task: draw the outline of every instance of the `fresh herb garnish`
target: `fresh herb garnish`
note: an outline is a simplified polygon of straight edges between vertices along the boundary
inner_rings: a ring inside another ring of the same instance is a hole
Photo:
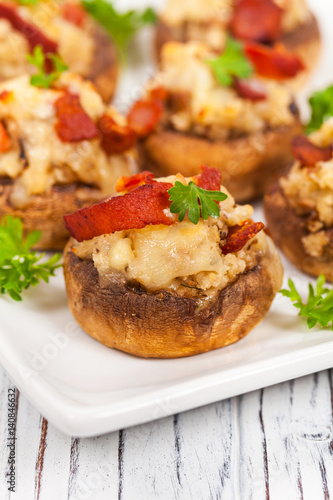
[[[28,6],[32,6],[38,4],[39,2],[39,0],[15,0],[21,5]]]
[[[147,24],[153,24],[157,21],[157,16],[155,12],[152,8],[148,8],[142,12],[131,10],[125,13],[121,13],[117,12],[113,5],[106,0],[82,0],[82,4],[86,11],[90,13],[95,19],[99,23],[107,30],[112,37],[122,55],[124,54],[131,39],[140,28]]]
[[[331,86],[326,89],[316,92],[310,97],[309,101],[312,111],[311,118],[306,128],[306,132],[309,134],[319,129],[325,121],[329,118],[333,116],[333,86]]]
[[[187,186],[176,180],[175,186],[168,190],[172,203],[169,210],[173,213],[179,214],[178,218],[181,223],[183,221],[187,212],[190,221],[195,224],[198,224],[200,216],[205,220],[207,220],[208,216],[219,217],[220,213],[219,207],[214,201],[223,201],[229,196],[219,191],[211,191],[202,189],[192,181]]]
[[[252,76],[254,72],[253,68],[244,53],[242,44],[229,36],[227,42],[224,52],[216,59],[207,61],[211,66],[216,77],[220,84],[224,86],[229,86],[233,84],[234,78],[247,79]]]
[[[54,82],[54,81],[58,79],[62,72],[66,71],[68,68],[63,61],[59,55],[53,54],[48,54],[48,58],[52,61],[54,67],[54,71],[49,74],[46,70],[46,58],[42,48],[39,44],[35,48],[32,55],[27,54],[27,61],[36,66],[39,71],[37,74],[32,76],[30,80],[31,85],[38,87],[50,88]]]
[[[283,289],[280,293],[284,296],[289,297],[296,308],[300,309],[299,315],[307,319],[308,328],[312,329],[317,323],[322,327],[327,328],[331,322],[333,331],[333,289],[326,288],[324,287],[326,279],[324,275],[321,275],[317,280],[315,291],[311,283],[309,286],[309,294],[307,303],[303,304],[302,298],[297,290],[295,285],[291,279],[288,280],[290,290]]]
[[[23,227],[21,219],[10,216],[4,216],[0,223],[0,294],[8,293],[12,299],[19,301],[22,300],[21,295],[22,290],[26,289],[30,286],[36,286],[40,280],[48,281],[50,276],[54,276],[57,268],[61,266],[57,264],[61,257],[61,254],[56,254],[47,261],[39,263],[45,254],[38,254],[29,250],[39,241],[41,234],[38,230],[31,233],[24,239],[23,236]]]

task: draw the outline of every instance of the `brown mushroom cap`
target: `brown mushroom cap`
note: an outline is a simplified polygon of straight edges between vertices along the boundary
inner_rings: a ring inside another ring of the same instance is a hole
[[[290,145],[293,138],[303,131],[297,111],[292,124],[273,129],[267,129],[261,132],[236,139],[224,140],[211,140],[166,129],[157,130],[147,137],[139,146],[140,150],[141,162],[147,169],[151,170],[159,176],[166,176],[176,174],[179,170],[186,177],[191,177],[200,173],[200,165],[204,164],[221,170],[221,181],[240,204],[263,195],[265,190],[285,169],[293,160]]]
[[[98,189],[89,187],[84,185],[80,186],[73,184],[66,186],[54,186],[51,191],[40,195],[33,195],[28,206],[23,209],[15,209],[10,203],[10,196],[13,189],[13,182],[8,180],[0,181],[0,218],[5,215],[10,215],[21,218],[24,228],[25,234],[38,229],[42,234],[41,240],[35,246],[36,249],[50,250],[62,250],[70,236],[64,225],[63,215],[100,201],[102,197],[101,193]]]
[[[254,269],[239,276],[237,280],[223,289],[211,303],[199,308],[199,299],[182,297],[166,290],[150,293],[134,286],[120,279],[115,280],[106,288],[100,288],[98,274],[92,260],[81,260],[71,251],[73,240],[69,241],[64,253],[64,270],[69,306],[77,322],[91,336],[108,347],[115,348],[140,357],[163,358],[173,358],[190,356],[226,346],[238,341],[248,334],[264,317],[282,283],[283,271],[279,255],[272,241],[268,238],[268,252],[259,258],[258,264]]]
[[[264,208],[270,234],[275,242],[281,249],[290,261],[300,269],[305,272],[313,276],[325,275],[329,281],[333,281],[333,229],[326,231],[331,241],[331,252],[326,254],[321,257],[313,257],[307,254],[302,243],[302,238],[310,233],[304,228],[304,220],[293,211],[278,182],[270,188],[265,197],[264,202]]]

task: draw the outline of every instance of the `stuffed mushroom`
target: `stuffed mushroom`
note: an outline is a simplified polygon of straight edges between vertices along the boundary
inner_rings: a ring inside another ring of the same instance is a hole
[[[234,199],[220,183],[221,176],[219,170],[204,167],[202,174],[190,179],[180,175],[157,179],[148,171],[131,178],[121,179],[118,185],[119,195],[105,202],[76,212],[65,217],[66,225],[72,236],[64,252],[64,271],[69,306],[76,320],[89,335],[109,347],[118,349],[140,357],[171,358],[190,356],[226,346],[242,339],[263,319],[281,285],[283,272],[279,255],[273,243],[263,230],[264,225],[252,221],[252,207],[236,205]],[[181,196],[190,190],[195,193],[190,206],[178,214]],[[198,203],[196,195],[200,196],[201,214]]]
[[[270,232],[274,240],[281,248],[287,257],[299,268],[303,271],[314,276],[325,275],[328,280],[333,281],[333,119],[329,118],[319,130],[311,134],[309,138],[301,137],[296,137],[293,143],[293,150],[296,161],[288,173],[277,181],[268,191],[265,197],[265,210]]]
[[[104,104],[101,97],[91,83],[74,74],[66,72],[49,88],[42,88],[32,85],[29,76],[26,75],[0,83],[0,216],[11,214],[22,219],[25,231],[41,230],[43,234],[38,246],[44,249],[62,249],[68,236],[63,224],[63,215],[67,213],[100,200],[114,192],[116,180],[122,175],[130,175],[136,172],[135,133],[127,126],[126,119],[113,108]]]

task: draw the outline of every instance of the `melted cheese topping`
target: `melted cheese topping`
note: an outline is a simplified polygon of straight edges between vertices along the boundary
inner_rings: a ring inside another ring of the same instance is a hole
[[[59,53],[71,71],[79,73],[88,77],[94,54],[95,44],[92,34],[94,23],[88,16],[82,27],[79,27],[70,22],[65,20],[61,15],[61,9],[64,2],[60,1],[55,2],[47,1],[39,1],[36,5],[29,7],[19,5],[18,10],[21,17],[32,23],[52,40],[56,41],[59,45]],[[29,44],[24,36],[20,33],[12,28],[11,24],[4,19],[0,19],[0,56],[1,60],[0,73],[0,80],[14,77],[22,74],[35,72],[36,68],[28,63],[26,59],[26,54],[30,52]],[[13,2],[13,5],[17,6],[17,2]]]
[[[214,24],[219,23],[220,27],[228,24],[232,15],[235,2],[231,0],[168,0],[167,4],[161,16],[164,23],[172,27],[179,27],[188,22],[195,24],[212,23],[212,29],[214,29]],[[294,29],[298,26],[307,22],[310,16],[309,10],[306,4],[306,0],[273,0],[277,5],[284,9],[284,13],[282,23],[284,31],[288,32]],[[207,32],[211,29],[206,27],[202,32],[202,37],[198,38],[193,38],[189,37],[188,39],[195,39],[208,42],[210,36]]]
[[[217,80],[207,60],[216,58],[216,55],[211,54],[205,45],[195,42],[184,44],[171,42],[164,45],[162,52],[161,71],[154,79],[151,86],[157,86],[161,85],[171,92],[184,92],[190,94],[189,104],[186,109],[172,114],[170,118],[171,123],[175,129],[185,132],[189,131],[198,135],[205,134],[212,138],[229,138],[227,137],[254,133],[262,130],[268,126],[274,128],[292,123],[294,118],[289,108],[292,101],[292,97],[287,87],[274,81],[268,80],[261,80],[266,90],[267,96],[266,100],[257,102],[241,98],[232,87],[223,87]]]
[[[143,229],[117,232],[109,235],[103,235],[75,245],[75,254],[86,260],[92,258],[99,274],[101,286],[108,287],[115,275],[129,281],[134,281],[142,285],[148,290],[155,291],[163,289],[173,290],[182,295],[195,295],[200,294],[210,298],[217,292],[235,280],[240,274],[257,266],[259,256],[264,254],[267,248],[267,241],[263,230],[239,252],[223,255],[220,246],[221,238],[225,237],[230,226],[241,223],[252,216],[253,209],[250,205],[242,206],[236,205],[230,193],[228,198],[220,204],[220,217],[216,219],[209,217],[207,221],[201,220],[196,226],[186,218],[182,223],[178,222],[171,226],[148,226]],[[172,176],[162,181],[174,182],[176,177]],[[182,183],[188,183],[191,179],[182,179]],[[221,191],[228,193],[222,185]]]
[[[56,117],[55,102],[65,92],[61,89],[67,88],[71,93],[79,95],[81,106],[95,123],[102,115],[107,114],[121,124],[126,123],[125,119],[113,108],[105,105],[92,84],[70,73],[63,73],[55,85],[59,88],[45,89],[30,86],[30,77],[26,75],[0,84],[0,93],[4,91],[13,92],[11,97],[0,102],[0,119],[5,123],[13,145],[9,151],[0,155],[0,176],[6,176],[16,180],[11,202],[18,208],[26,206],[31,195],[44,193],[55,184],[61,185],[79,182],[99,187],[102,196],[113,193],[116,180],[123,175],[132,175],[135,171],[134,151],[129,151],[121,155],[107,155],[101,147],[99,138],[90,141],[70,142],[61,142],[55,130]],[[23,149],[25,158],[21,158]]]

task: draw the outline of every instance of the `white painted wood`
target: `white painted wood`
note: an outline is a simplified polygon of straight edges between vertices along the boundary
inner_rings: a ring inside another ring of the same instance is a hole
[[[17,420],[17,460],[18,464],[17,493],[9,495],[5,484],[7,424],[7,391],[12,384],[0,368],[0,500],[146,500],[155,499],[206,500],[210,499],[241,500],[330,500],[333,496],[333,436],[332,401],[333,371],[328,371],[275,386],[144,425],[92,439],[71,439],[46,423],[21,394],[19,398]]]

